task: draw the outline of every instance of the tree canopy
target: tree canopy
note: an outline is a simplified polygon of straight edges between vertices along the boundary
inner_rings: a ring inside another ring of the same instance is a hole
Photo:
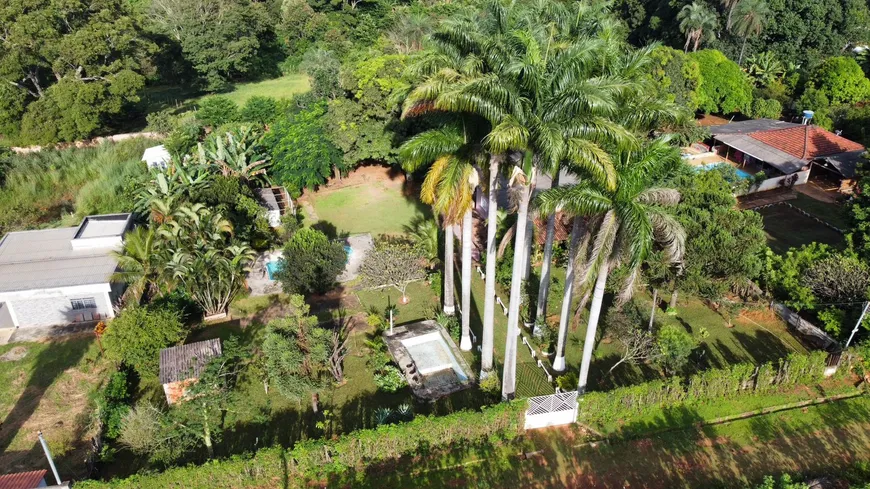
[[[720,113],[747,112],[752,101],[752,83],[736,63],[732,61],[719,51],[708,49],[691,54],[698,63],[702,80],[698,92],[699,108],[708,113]]]

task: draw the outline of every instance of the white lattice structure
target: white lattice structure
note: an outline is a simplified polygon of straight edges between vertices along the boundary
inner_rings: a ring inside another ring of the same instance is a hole
[[[525,417],[525,429],[532,429],[571,424],[576,421],[577,411],[578,406],[577,401],[577,391],[573,391],[542,396],[533,397],[528,399],[528,406]]]

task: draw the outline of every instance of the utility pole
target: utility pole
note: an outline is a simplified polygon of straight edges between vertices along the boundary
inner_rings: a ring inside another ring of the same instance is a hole
[[[56,485],[60,486],[62,483],[57,470],[50,451],[46,441],[43,436],[42,432],[38,430],[38,438],[41,444],[47,459],[56,481]]]
[[[865,316],[868,311],[868,308],[870,308],[870,302],[865,302],[864,307],[860,316],[854,328],[851,333],[849,338],[845,345],[844,350],[848,348],[861,325]]]

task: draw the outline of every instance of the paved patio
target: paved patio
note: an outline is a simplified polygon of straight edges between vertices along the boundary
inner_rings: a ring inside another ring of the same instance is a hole
[[[374,242],[371,234],[364,234],[352,235],[345,239],[346,244],[351,247],[351,251],[346,266],[343,272],[338,276],[337,281],[341,283],[352,281],[358,277],[360,267],[365,258],[370,250],[374,249]]]

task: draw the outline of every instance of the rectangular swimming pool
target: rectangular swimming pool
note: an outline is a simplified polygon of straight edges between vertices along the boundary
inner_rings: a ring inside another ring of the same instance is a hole
[[[269,280],[275,280],[274,275],[279,269],[280,267],[280,263],[276,261],[271,261],[266,263],[266,267],[268,274]]]
[[[452,369],[461,382],[465,382],[468,378],[440,333],[434,332],[407,339],[402,341],[422,376],[445,370]]]
[[[708,171],[713,170],[720,166],[730,166],[726,163],[720,162],[715,162],[695,167],[697,171]],[[738,177],[744,179],[754,179],[753,175],[741,169],[735,167]]]

